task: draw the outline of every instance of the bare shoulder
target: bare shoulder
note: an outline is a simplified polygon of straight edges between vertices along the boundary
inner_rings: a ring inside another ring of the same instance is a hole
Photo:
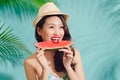
[[[36,56],[37,55],[33,54],[32,55],[25,59],[24,63],[24,67],[25,65],[29,65],[29,67],[37,68],[35,67],[38,65],[40,65],[37,59],[36,60]]]
[[[75,56],[75,57],[79,56],[80,58],[80,51],[78,49],[74,48]]]
[[[75,71],[77,75],[78,75],[80,80],[85,80],[84,70],[81,57],[80,51],[76,49],[74,49],[75,53],[75,55],[74,60],[75,60],[77,64],[75,66]]]
[[[42,68],[39,62],[36,57],[36,54],[33,54],[27,58],[24,62],[24,67],[26,71],[26,72],[35,71],[33,72],[37,73],[38,76],[41,76],[42,74]]]
[[[75,48],[74,49],[74,53],[75,51],[74,55],[75,53],[74,60],[76,60],[78,64],[79,63],[81,62],[81,55],[79,50]]]

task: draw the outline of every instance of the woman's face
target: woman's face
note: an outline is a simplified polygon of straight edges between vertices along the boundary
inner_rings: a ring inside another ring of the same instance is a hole
[[[56,16],[51,16],[53,17],[50,17],[46,19],[42,29],[40,29],[38,30],[38,34],[42,37],[43,41],[50,41],[51,40],[55,42],[61,41],[64,35],[64,29],[63,28],[64,26],[60,18]]]

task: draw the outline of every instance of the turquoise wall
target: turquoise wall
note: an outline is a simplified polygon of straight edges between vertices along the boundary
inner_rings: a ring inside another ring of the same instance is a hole
[[[120,76],[119,78],[120,72],[120,45],[120,18],[120,0],[57,0],[58,5],[62,12],[68,13],[70,15],[70,19],[68,23],[68,24],[72,38],[74,42],[74,47],[75,47],[80,50],[83,64],[84,69],[86,78],[86,80],[120,80]],[[1,20],[6,22],[7,24],[12,26],[14,33],[15,34],[19,37],[32,53],[33,52],[35,51],[34,43],[36,42],[34,38],[34,30],[33,23],[34,17],[27,20],[19,20],[17,16],[11,17],[12,16],[4,17],[1,13],[0,16]],[[0,64],[0,72],[2,72],[2,73],[10,76],[11,78],[11,80],[24,80],[26,79],[24,70],[23,66],[14,67],[13,68],[9,62],[7,65],[7,66],[3,64]]]

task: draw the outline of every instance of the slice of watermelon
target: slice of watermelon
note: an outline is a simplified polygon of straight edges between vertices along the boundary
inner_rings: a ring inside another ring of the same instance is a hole
[[[57,43],[55,43],[51,41],[45,41],[43,42],[39,42],[35,44],[36,46],[36,47],[40,48],[49,49],[53,49],[64,48],[66,46],[70,46],[74,43],[71,41],[60,41]]]

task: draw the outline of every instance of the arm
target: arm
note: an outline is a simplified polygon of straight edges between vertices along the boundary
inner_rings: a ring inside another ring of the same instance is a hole
[[[24,67],[27,79],[28,80],[38,80],[36,76],[34,68],[31,66],[28,60],[25,60],[24,63]]]
[[[41,80],[48,80],[48,75],[49,71],[47,67],[42,68],[42,67],[39,62],[35,59],[31,58],[29,58],[25,60],[24,63],[24,67],[27,79],[28,80],[38,80],[38,75],[40,79]],[[41,59],[41,61],[42,61],[42,60]]]
[[[48,77],[49,71],[47,67],[43,70],[42,80],[48,80]]]
[[[79,79],[78,78],[78,77],[75,72],[71,67],[67,67],[69,68],[66,68],[67,73],[70,79],[71,80],[81,80]]]
[[[75,55],[73,58],[73,53],[68,46],[67,48],[66,46],[66,49],[61,49],[59,50],[64,52],[63,61],[64,66],[70,79],[71,80],[85,80],[84,74],[82,66],[82,64],[79,51],[75,50]],[[75,70],[73,70],[70,64],[71,64],[71,63],[73,59],[76,65],[75,66]]]
[[[79,51],[75,50],[75,55],[74,59],[76,64],[75,67],[75,71],[73,70],[71,66],[66,68],[68,75],[70,79],[71,80],[85,80],[84,72],[83,69],[81,60]]]
[[[85,80],[85,77],[83,68],[81,59],[80,52],[79,51],[75,49],[75,55],[74,59],[77,64],[75,66],[75,72],[77,76],[79,79],[80,80]]]
[[[36,55],[36,57],[37,59],[42,68],[42,72],[43,70],[41,80],[48,80],[49,69],[47,60],[46,59],[44,54],[44,52],[45,54],[44,49],[39,50],[39,48]]]

